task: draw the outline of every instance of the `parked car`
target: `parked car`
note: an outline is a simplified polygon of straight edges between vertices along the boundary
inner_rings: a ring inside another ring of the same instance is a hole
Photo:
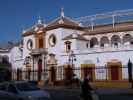
[[[39,89],[36,85],[32,85],[32,84],[28,82],[24,82],[20,81],[22,82],[5,82],[0,84],[0,100],[50,100],[50,94],[46,91]]]

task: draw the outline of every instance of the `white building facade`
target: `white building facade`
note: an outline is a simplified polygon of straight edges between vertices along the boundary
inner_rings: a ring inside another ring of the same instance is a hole
[[[97,80],[107,80],[105,79],[114,80],[124,80],[128,79],[128,72],[127,65],[129,61],[133,62],[133,21],[127,22],[116,23],[115,26],[113,25],[108,24],[104,25],[98,25],[91,27],[87,27],[82,25],[82,23],[77,22],[65,16],[63,11],[61,11],[61,15],[56,19],[46,24],[40,19],[38,21],[34,26],[24,31],[23,32],[23,55],[22,59],[24,59],[23,62],[27,61],[25,65],[23,65],[23,69],[27,67],[34,70],[37,69],[41,70],[50,69],[50,66],[54,66],[58,71],[58,66],[64,66],[71,65],[75,68],[84,69],[84,70],[76,72],[75,70],[75,74],[76,74],[80,77],[85,77],[86,73],[90,75],[92,79]],[[84,72],[86,68],[89,72]]]
[[[19,68],[22,69],[23,67],[23,61],[24,63],[23,55],[23,49],[21,43],[2,43],[4,44],[0,45],[0,61],[2,64],[3,60],[5,60],[9,63],[10,63],[13,70],[15,70]]]

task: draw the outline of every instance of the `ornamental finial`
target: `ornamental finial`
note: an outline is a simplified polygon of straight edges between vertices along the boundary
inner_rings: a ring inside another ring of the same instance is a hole
[[[43,24],[43,21],[41,17],[39,15],[38,20],[37,24],[38,23],[39,24]]]
[[[61,17],[64,17],[64,8],[62,6],[61,11]]]

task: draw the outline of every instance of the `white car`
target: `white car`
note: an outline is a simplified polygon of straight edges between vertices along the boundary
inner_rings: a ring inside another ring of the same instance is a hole
[[[22,82],[5,82],[0,84],[0,100],[50,100],[50,94],[46,91],[40,89],[34,84],[32,84],[28,82],[24,82],[20,81]]]

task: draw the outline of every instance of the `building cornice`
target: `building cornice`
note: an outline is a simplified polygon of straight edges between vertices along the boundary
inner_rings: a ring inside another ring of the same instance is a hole
[[[82,34],[85,35],[92,35],[103,34],[117,32],[132,31],[133,31],[133,21],[130,21],[126,22],[116,23],[114,27],[113,28],[112,24],[102,25],[98,25],[93,27],[93,31],[91,28],[92,27],[87,27],[85,28],[86,32]]]
[[[85,29],[83,27],[70,25],[58,24],[58,25],[47,27],[42,30],[44,31],[48,31],[53,29],[62,28],[74,29],[83,31]]]

